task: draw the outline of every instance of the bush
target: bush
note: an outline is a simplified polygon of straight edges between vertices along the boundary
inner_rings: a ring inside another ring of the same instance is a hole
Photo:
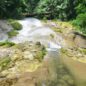
[[[13,30],[9,32],[8,33],[9,38],[10,38],[17,35],[18,33],[18,31],[14,30]]]
[[[86,13],[84,14],[79,14],[76,19],[77,20],[73,20],[73,25],[77,27],[76,30],[82,32],[80,33],[86,34]]]

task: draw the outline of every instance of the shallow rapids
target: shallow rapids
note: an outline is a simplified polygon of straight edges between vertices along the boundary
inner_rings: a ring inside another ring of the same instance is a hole
[[[11,38],[9,38],[5,36],[1,35],[0,37],[1,37],[6,40],[8,40],[15,43],[21,43],[27,41],[31,41],[35,42],[39,41],[40,42],[48,48],[52,47],[50,48],[54,49],[61,48],[60,43],[61,39],[62,40],[60,36],[58,35],[52,30],[47,26],[44,25],[43,22],[42,22],[39,20],[35,18],[26,18],[22,20],[18,20],[18,21],[22,26],[23,28],[20,30],[18,35]],[[2,38],[1,40],[3,41]],[[52,49],[47,49],[50,50]]]

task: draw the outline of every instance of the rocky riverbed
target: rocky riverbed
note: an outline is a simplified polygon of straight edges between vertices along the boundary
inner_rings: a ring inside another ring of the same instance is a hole
[[[32,18],[28,18],[30,19],[18,20],[18,22],[22,25],[22,29],[17,32],[20,33],[16,35],[9,38],[8,36],[8,32],[12,30],[13,28],[6,20],[2,21],[2,19],[0,25],[0,30],[1,36],[0,41],[2,41],[0,44],[0,86],[77,86],[77,84],[79,82],[78,86],[85,86],[85,84],[86,78],[82,78],[84,77],[83,71],[86,71],[85,67],[86,61],[86,38],[82,35],[74,31],[74,28],[70,23],[58,21],[49,21],[51,20],[42,21]],[[80,69],[78,68],[82,68],[82,70]],[[78,79],[77,77],[79,77],[79,81]],[[9,31],[8,29],[9,26]]]

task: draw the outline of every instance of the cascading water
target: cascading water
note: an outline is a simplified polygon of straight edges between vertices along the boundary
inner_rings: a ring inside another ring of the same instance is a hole
[[[15,43],[21,43],[27,41],[35,41],[33,42],[39,41],[44,45],[49,48],[50,48],[50,47],[54,49],[57,48],[62,48],[57,44],[59,43],[58,39],[62,40],[61,39],[59,36],[57,38],[57,34],[52,30],[48,27],[42,24],[43,23],[39,20],[34,18],[26,18],[22,20],[18,20],[19,23],[23,26],[22,30],[20,30],[18,35],[14,37],[6,39]]]

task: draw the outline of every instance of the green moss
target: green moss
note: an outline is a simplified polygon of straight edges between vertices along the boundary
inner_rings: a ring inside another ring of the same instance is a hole
[[[82,53],[86,54],[86,49],[83,49],[79,48],[78,50]]]
[[[49,35],[51,36],[49,37],[54,38],[54,35],[52,34]]]
[[[0,42],[0,46],[4,46],[5,44],[5,42]]]
[[[0,46],[3,46],[10,47],[15,45],[15,43],[7,41],[3,41],[5,42],[0,42]]]
[[[86,13],[82,14],[84,13],[80,14],[79,14],[76,19],[72,21],[72,23],[75,27],[76,25],[76,30],[77,30],[83,34],[84,35],[86,35]],[[78,26],[78,30],[77,28]]]
[[[43,49],[36,53],[36,54],[35,58],[39,60],[41,62],[46,54],[46,52],[45,48],[41,48]]]
[[[5,57],[1,59],[0,60],[0,71],[4,70],[4,69],[8,68],[8,66],[11,60],[9,57]]]
[[[14,30],[13,30],[9,32],[8,33],[9,38],[10,38],[17,35],[18,33],[18,31]]]
[[[11,24],[15,31],[16,30],[21,30],[22,29],[22,25],[16,21],[14,22],[11,23]]]
[[[8,33],[9,38],[10,38],[17,35],[18,33],[17,29],[18,30],[21,30],[22,29],[22,25],[18,22],[16,20],[10,19],[8,21],[11,25],[13,28],[14,29],[9,32]]]
[[[15,31],[16,30],[21,30],[22,29],[22,25],[18,22],[16,20],[10,19],[7,21],[11,24]]]
[[[66,49],[62,48],[61,47],[61,52],[65,54],[67,54],[68,53]]]

